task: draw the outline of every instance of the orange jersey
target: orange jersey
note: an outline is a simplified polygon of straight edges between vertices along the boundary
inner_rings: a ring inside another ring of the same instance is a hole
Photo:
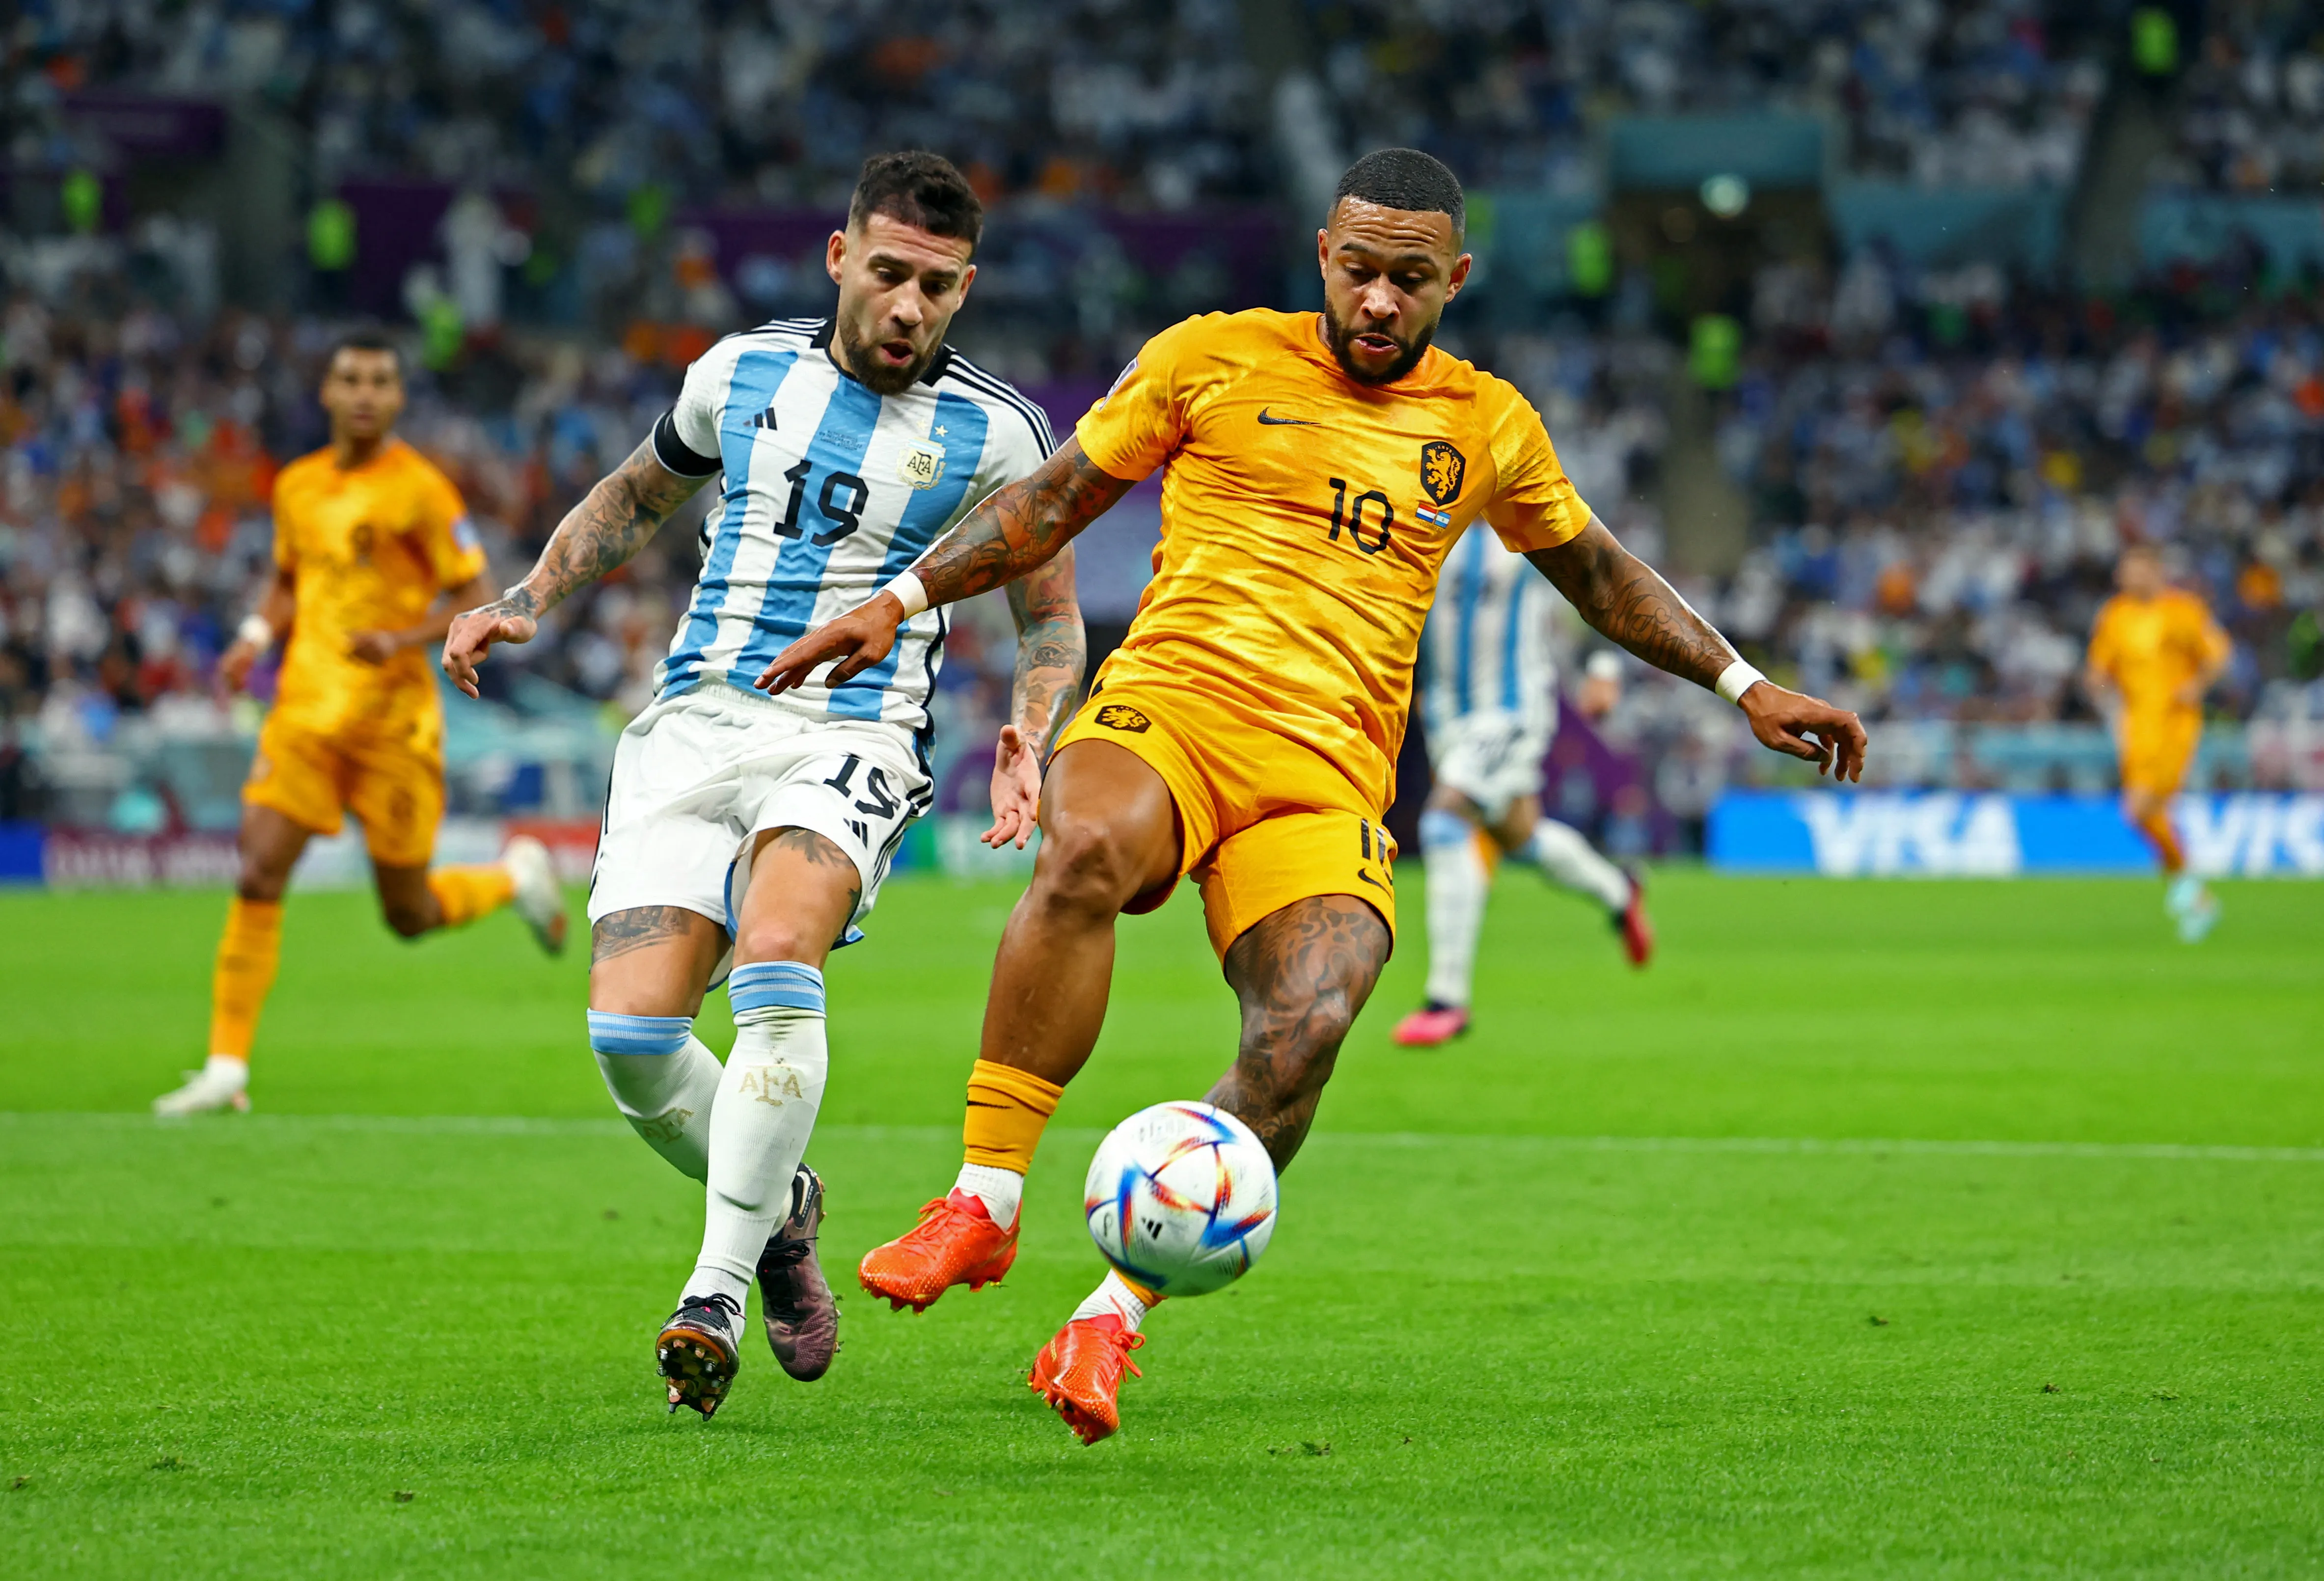
[[[2149,600],[2117,594],[2102,606],[2094,627],[2088,656],[2090,666],[2107,675],[2121,694],[2126,712],[2142,715],[2199,712],[2199,705],[2180,701],[2180,693],[2207,669],[2227,659],[2232,645],[2200,600],[2190,593],[2173,589]]]
[[[1077,427],[1079,444],[1099,469],[1131,480],[1167,466],[1154,574],[1123,645],[1103,666],[1101,686],[1196,686],[1233,720],[1299,740],[1334,761],[1378,810],[1391,799],[1394,764],[1407,715],[1416,648],[1443,560],[1471,522],[1482,516],[1513,551],[1553,547],[1582,531],[1591,516],[1565,477],[1538,415],[1510,384],[1433,347],[1406,377],[1381,388],[1348,379],[1321,339],[1319,314],[1254,310],[1193,317],[1155,336]]]
[[[403,441],[391,439],[368,463],[342,472],[327,449],[307,455],[282,469],[274,487],[275,560],[295,577],[296,612],[278,690],[276,712],[286,722],[327,737],[348,732],[423,739],[431,750],[440,732],[440,715],[430,656],[420,648],[405,648],[380,666],[352,657],[349,645],[362,632],[408,629],[420,622],[441,593],[466,584],[483,572],[486,561],[456,489],[440,471]]]

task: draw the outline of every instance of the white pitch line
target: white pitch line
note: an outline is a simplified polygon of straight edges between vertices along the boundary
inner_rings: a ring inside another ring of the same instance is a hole
[[[1374,1146],[1416,1149],[1502,1148],[1614,1154],[1964,1157],[2293,1163],[2324,1163],[2324,1147],[1979,1139],[1562,1135],[1508,1134],[1342,1133],[1318,1133],[1308,1145],[1332,1151]],[[264,1114],[164,1120],[141,1114],[0,1111],[0,1128],[79,1127],[228,1138],[242,1131],[599,1138],[630,1136],[628,1125],[614,1119],[508,1117]],[[930,1141],[957,1138],[956,1127],[836,1125],[819,1128],[827,1139]],[[1052,1127],[1047,1135],[1057,1142],[1093,1144],[1102,1134],[1093,1127]]]

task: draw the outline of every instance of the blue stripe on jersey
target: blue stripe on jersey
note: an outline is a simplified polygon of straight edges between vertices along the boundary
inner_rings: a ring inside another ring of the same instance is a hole
[[[720,444],[724,479],[720,519],[698,580],[681,646],[667,659],[665,695],[675,695],[697,683],[704,656],[714,642],[736,553],[743,536],[750,498],[749,483],[755,442],[761,432],[754,420],[769,408],[799,355],[796,350],[769,352],[743,352],[733,368],[720,419]]]
[[[881,586],[912,565],[959,509],[982,456],[989,421],[984,408],[975,401],[948,391],[938,394],[930,435],[941,430],[945,456],[945,473],[934,487],[913,491],[873,585]],[[834,716],[873,720],[881,716],[882,696],[896,676],[903,641],[899,640],[881,661],[833,693],[828,709]]]
[[[1530,567],[1518,570],[1512,578],[1503,636],[1502,708],[1513,712],[1519,709],[1519,650],[1522,630],[1521,617],[1527,590],[1525,580]]]
[[[852,502],[860,519],[870,508],[869,485],[859,474],[881,410],[881,398],[851,378],[839,377],[815,436],[803,457],[809,469],[799,487],[803,492],[795,538],[782,538],[751,633],[732,669],[744,685],[779,651],[808,630],[836,539],[818,545],[816,538],[842,526],[820,510],[823,500]],[[856,479],[853,491],[832,481],[842,473]]]
[[[1459,604],[1455,684],[1461,712],[1464,715],[1475,710],[1476,704],[1472,693],[1474,634],[1477,616],[1485,586],[1485,552],[1481,536],[1473,527],[1466,562],[1457,579]]]

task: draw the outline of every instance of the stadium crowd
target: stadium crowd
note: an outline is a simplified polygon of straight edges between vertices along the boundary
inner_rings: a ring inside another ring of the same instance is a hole
[[[1031,314],[1063,329],[996,340],[987,360],[1023,383],[1085,379],[1115,366],[1153,326],[1236,294],[1203,258],[1156,281],[1093,215],[1154,209],[1212,216],[1276,191],[1262,93],[1225,0],[796,7],[342,4],[229,0],[161,15],[140,0],[62,0],[32,8],[11,39],[9,161],[19,174],[88,158],[64,107],[91,87],[257,97],[300,127],[312,184],[391,174],[532,193],[586,214],[586,236],[639,230],[641,191],[684,203],[816,206],[843,192],[867,149],[927,142],[951,151],[999,207],[974,326]],[[1738,381],[1719,396],[1718,455],[1749,508],[1750,545],[1731,574],[1687,585],[1763,665],[1880,719],[2038,722],[2089,716],[2074,677],[2115,549],[2131,536],[2163,540],[2239,639],[2218,709],[2247,717],[2319,666],[2316,609],[2324,591],[2324,327],[2315,280],[2267,273],[2255,250],[2151,279],[2127,296],[2086,296],[1983,266],[1919,270],[1877,244],[1831,265],[1773,264],[1760,272]],[[188,228],[150,219],[115,235],[13,235],[0,251],[0,817],[24,806],[23,740],[104,741],[124,715],[215,712],[212,663],[265,564],[272,470],[320,441],[314,363],[341,319],[322,299],[267,317],[217,306],[216,260]],[[1437,151],[1482,187],[1580,191],[1589,183],[1587,131],[1610,113],[1794,108],[1838,119],[1853,173],[1942,186],[2059,186],[2071,180],[2104,87],[2119,7],[2067,11],[2022,0],[1522,4],[1306,0],[1299,7],[1343,142],[1404,140]],[[422,317],[407,433],[453,473],[502,571],[526,564],[566,507],[626,452],[669,399],[684,359],[587,313],[549,336],[517,330],[432,345]],[[1460,312],[1444,344],[1508,375],[1540,405],[1582,494],[1651,556],[1674,346],[1643,328],[1513,327],[1505,313]],[[2218,5],[2190,52],[2164,180],[2242,191],[2316,180],[2324,170],[2324,69],[2299,7]],[[548,639],[511,665],[625,712],[640,705],[693,568],[676,532],[623,574],[557,615]],[[706,333],[755,313],[814,310],[819,271],[718,271],[680,227],[600,294]],[[1724,751],[1687,698],[1646,685],[1608,728],[1654,764],[1665,806],[1698,803]],[[952,704],[973,727],[1000,711],[1008,647],[966,622],[954,655]]]
[[[148,0],[64,0],[37,8],[28,36],[47,65],[51,90],[120,85],[182,95],[257,95],[307,130],[319,183],[378,174],[575,193],[617,206],[648,187],[684,200],[819,206],[844,201],[863,157],[882,148],[945,147],[990,200],[1010,194],[1084,195],[1161,208],[1261,194],[1256,97],[1233,0],[1045,0],[1041,5],[844,0],[810,6],[746,6],[706,0],[521,5],[503,0],[445,0],[421,8],[372,0],[232,0],[183,8],[163,24]]]
[[[2324,323],[2314,280],[2271,290],[2246,258],[2170,275],[2120,300],[2040,290],[1988,270],[1915,272],[1871,249],[1849,264],[1830,293],[1764,280],[1756,352],[1729,403],[1719,442],[1722,460],[1752,498],[1759,540],[1724,593],[1727,629],[1794,666],[1810,687],[1852,698],[1869,716],[2051,720],[2088,711],[2074,684],[2082,640],[2123,541],[2161,541],[2238,639],[2237,658],[2218,702],[2228,713],[2248,714],[2270,682],[2314,673],[2314,611],[2324,593]]]
[[[1479,182],[1585,191],[1591,183],[1590,127],[1611,113],[1718,113],[1778,108],[1829,116],[1848,130],[1849,166],[1857,175],[1964,186],[2063,185],[2070,181],[2105,79],[2098,26],[2064,27],[2032,0],[1976,0],[1941,6],[1915,0],[1754,0],[1707,7],[1673,0],[1586,0],[1555,6],[1498,0],[1452,6],[1412,0],[1309,0],[1306,7],[1346,142],[1391,140],[1430,149]]]

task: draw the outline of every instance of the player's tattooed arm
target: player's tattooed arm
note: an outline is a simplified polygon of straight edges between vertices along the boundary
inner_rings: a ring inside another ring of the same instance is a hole
[[[659,464],[649,438],[612,473],[601,480],[561,520],[530,573],[499,599],[456,617],[447,634],[441,660],[446,672],[470,697],[478,695],[475,671],[493,642],[522,643],[534,636],[539,617],[576,590],[626,563],[650,539],[667,519],[709,480],[674,474]]]
[[[1527,553],[1527,557],[1595,630],[1651,665],[1711,689],[1738,656],[1727,640],[1653,569],[1624,548],[1594,516],[1582,532],[1563,545]],[[1868,737],[1855,713],[1761,679],[1738,700],[1757,740],[1773,749],[1811,761],[1840,778],[1860,779]]]
[[[1050,561],[1085,528],[1125,495],[1135,483],[1104,473],[1082,450],[1076,438],[1069,437],[1039,470],[994,492],[928,549],[912,567],[932,605],[956,602],[1002,585]]]
[[[1086,662],[1086,638],[1074,584],[1073,550],[1067,545],[1053,558],[1007,586],[1006,593],[1019,634],[1010,717],[1035,754],[1046,756],[1083,681]]]
[[[1080,689],[1086,665],[1085,632],[1074,584],[1074,552],[1069,545],[1049,561],[1006,587],[1019,637],[1010,722],[1002,729],[996,749],[991,795],[994,821],[981,839],[994,849],[1011,842],[1022,850],[1037,824],[1043,764]]]
[[[909,569],[919,580],[930,605],[954,602],[1000,587],[1053,560],[1075,536],[1126,494],[1135,483],[1103,473],[1070,437],[1039,469],[987,498],[926,551]],[[906,613],[895,595],[885,593],[804,636],[776,657],[754,684],[774,694],[799,686],[816,668],[836,659],[826,684],[841,684],[881,660],[890,650]]]
[[[1583,531],[1562,546],[1531,552],[1526,556],[1595,630],[1648,663],[1709,689],[1737,656],[1731,648],[1657,573],[1623,547],[1594,516]]]

